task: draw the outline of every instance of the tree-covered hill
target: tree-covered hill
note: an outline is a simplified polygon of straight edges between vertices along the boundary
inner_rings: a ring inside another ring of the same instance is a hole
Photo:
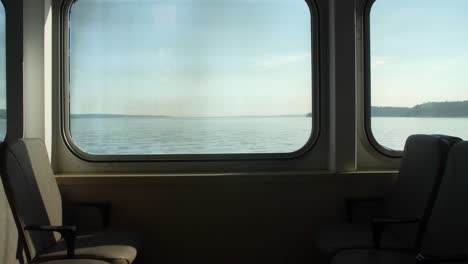
[[[468,101],[457,101],[455,102],[431,102],[420,104],[410,108],[404,107],[372,107],[371,111],[373,116],[380,117],[468,117]]]

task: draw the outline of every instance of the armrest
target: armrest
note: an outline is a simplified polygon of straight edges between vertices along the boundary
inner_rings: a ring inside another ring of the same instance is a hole
[[[65,207],[65,210],[69,208],[91,207],[92,207],[98,210],[102,217],[102,224],[101,228],[106,228],[109,226],[110,220],[110,212],[111,204],[109,203],[104,202],[100,203],[99,202],[95,203],[91,203],[66,203],[64,207]]]
[[[346,214],[348,222],[352,222],[354,208],[359,204],[366,203],[370,203],[383,202],[386,200],[382,197],[367,197],[363,198],[346,198],[345,201],[345,206]]]
[[[417,263],[422,264],[442,263],[443,262],[467,262],[468,260],[468,255],[460,255],[444,256],[440,256],[436,257],[432,256],[426,256],[421,253],[416,256]]]
[[[56,232],[61,234],[61,235],[64,239],[67,245],[67,257],[69,258],[73,258],[74,256],[76,236],[76,226],[58,226],[38,225],[28,225],[30,226],[25,226],[24,229],[30,231],[35,231]]]
[[[388,225],[403,224],[410,224],[417,223],[421,220],[418,218],[397,218],[395,219],[374,219],[372,222],[371,226],[372,232],[372,236],[375,250],[376,249],[380,249],[380,244],[382,235],[384,231],[387,227]]]

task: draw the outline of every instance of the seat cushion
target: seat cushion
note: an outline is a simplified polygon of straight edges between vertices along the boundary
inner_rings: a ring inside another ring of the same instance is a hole
[[[65,260],[56,260],[41,262],[35,262],[32,264],[109,264],[109,262],[101,261],[97,260],[83,259],[69,259]]]
[[[372,232],[370,226],[366,225],[352,224],[342,224],[338,225],[333,225],[321,227],[315,240],[320,251],[325,254],[331,255],[342,249],[369,249],[373,248]],[[384,232],[382,236],[381,246],[382,248],[395,249],[407,248],[408,247],[400,243],[398,239],[389,232]]]
[[[380,250],[381,251],[371,250],[347,250],[339,252],[331,261],[331,264],[416,264],[416,259],[415,254],[411,254]]]
[[[86,258],[104,260],[117,264],[131,264],[136,258],[138,249],[140,249],[140,239],[136,234],[130,233],[118,233],[104,232],[102,233],[77,236],[75,251],[76,258]],[[47,260],[61,258],[66,258],[67,253],[65,240],[60,239],[57,244],[48,249],[37,257],[37,260]]]

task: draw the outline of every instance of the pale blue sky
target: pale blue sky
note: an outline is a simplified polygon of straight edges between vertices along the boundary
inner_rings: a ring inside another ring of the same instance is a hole
[[[100,113],[187,116],[219,116],[305,114],[311,111],[311,19],[307,4],[301,0],[89,0],[79,0],[73,6],[71,13],[71,113]]]
[[[303,0],[80,0],[73,5],[71,20],[71,113],[107,113],[168,115],[185,116],[302,114],[311,111],[311,55],[310,14]],[[449,4],[434,0],[376,0],[371,12],[371,66],[372,105],[387,106],[413,106],[424,102],[468,100],[468,14],[468,0],[450,0]]]
[[[385,106],[413,106],[421,103],[433,101],[451,101],[468,100],[468,0],[452,0],[448,1],[432,0],[377,0],[371,9],[371,69],[372,105]]]

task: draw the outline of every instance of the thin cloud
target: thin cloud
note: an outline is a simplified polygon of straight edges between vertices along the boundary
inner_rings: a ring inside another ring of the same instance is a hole
[[[298,54],[292,54],[284,55],[272,56],[272,57],[261,60],[256,63],[255,64],[255,68],[258,70],[267,70],[275,68],[286,65],[304,61],[312,59],[311,58],[311,54],[309,53],[302,53]]]
[[[378,67],[389,63],[389,59],[385,57],[380,57],[376,56],[372,58],[371,67],[372,70],[376,69]]]

